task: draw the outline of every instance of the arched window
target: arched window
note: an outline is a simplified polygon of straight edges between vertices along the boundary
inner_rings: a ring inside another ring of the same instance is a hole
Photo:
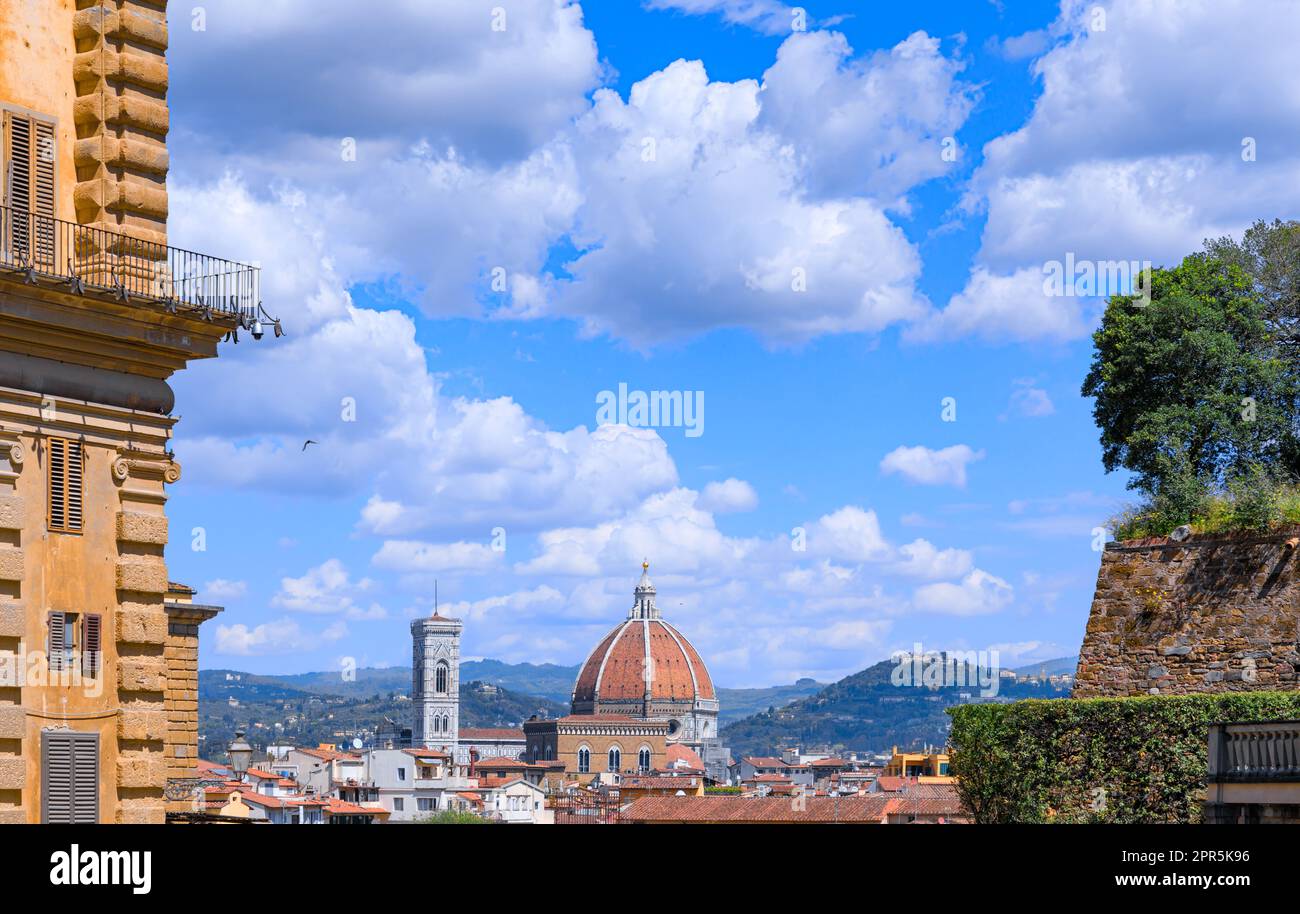
[[[442,732],[446,733],[450,733],[450,719],[448,715],[444,715],[442,719]]]
[[[611,747],[608,753],[608,772],[619,772],[621,767],[621,750],[617,747]]]
[[[436,669],[435,680],[435,689],[437,693],[444,694],[448,691],[449,675],[449,668],[445,662],[439,662]]]
[[[651,750],[647,747],[642,747],[639,752],[638,757],[638,767],[641,772],[646,772],[650,770],[651,764]]]
[[[584,746],[579,749],[578,754],[578,773],[586,773],[590,772],[591,753],[589,748]]]

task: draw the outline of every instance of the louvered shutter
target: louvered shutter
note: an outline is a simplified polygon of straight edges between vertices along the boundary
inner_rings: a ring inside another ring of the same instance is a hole
[[[32,145],[32,128],[30,119],[5,111],[4,134],[4,205],[9,208],[10,228],[8,243],[14,262],[21,262],[29,256],[31,251],[31,227],[29,214],[31,205],[32,173],[31,149]]]
[[[31,200],[30,209],[33,214],[34,250],[32,259],[39,270],[51,274],[60,272],[55,261],[55,179],[57,158],[55,152],[55,133],[53,124],[40,121],[32,121],[31,176]]]
[[[8,207],[6,237],[0,239],[0,246],[7,248],[13,261],[18,262],[29,257],[32,265],[42,272],[56,273],[56,214],[57,138],[54,124],[13,112],[4,112],[3,177],[4,206]]]
[[[51,530],[63,532],[79,532],[83,527],[83,455],[81,442],[60,438],[49,438],[49,462],[48,525]]]
[[[47,660],[50,672],[57,672],[65,669],[68,643],[67,632],[67,619],[66,614],[60,611],[50,611],[48,616]]]
[[[92,824],[99,821],[99,733],[65,730],[47,730],[42,732],[41,778],[42,784],[42,822],[56,824]]]
[[[78,531],[82,530],[83,510],[83,476],[84,464],[81,441],[67,441],[66,489],[67,493],[67,529]]]
[[[84,676],[93,678],[97,676],[101,668],[102,618],[99,614],[85,614],[82,621],[82,637],[81,641],[82,661],[82,672]]]

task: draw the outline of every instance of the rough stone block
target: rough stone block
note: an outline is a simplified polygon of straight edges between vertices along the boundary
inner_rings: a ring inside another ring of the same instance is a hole
[[[139,610],[120,610],[115,614],[116,632],[116,640],[120,643],[160,645],[165,642],[167,622],[165,612],[159,611]]]
[[[21,602],[5,601],[0,603],[0,637],[11,638],[19,638],[23,636],[25,628],[25,619],[24,606]]]
[[[161,709],[132,709],[123,710],[118,720],[118,738],[124,740],[161,741],[166,738],[168,724],[165,711]]]
[[[0,547],[0,580],[15,581],[22,581],[24,577],[24,554],[21,549],[10,546]]]
[[[20,706],[5,705],[0,707],[0,739],[21,739],[25,736],[26,724],[26,711]]]
[[[11,495],[0,496],[0,529],[9,530],[21,530],[23,526],[24,512],[24,501],[21,496]]]
[[[27,824],[27,813],[21,808],[8,808],[4,809],[0,809],[0,826],[5,825],[18,825]]]
[[[132,798],[122,801],[116,814],[116,824],[152,825],[165,823],[166,804],[162,800]]]
[[[142,788],[155,787],[160,790],[164,787],[166,779],[166,767],[164,758],[160,755],[150,756],[129,755],[121,757],[117,760],[117,785],[122,788]]]
[[[0,758],[0,790],[20,790],[25,786],[26,761],[22,758]]]
[[[125,691],[163,692],[166,685],[166,670],[165,661],[160,657],[119,657],[118,667],[119,688]]]
[[[166,516],[134,512],[120,512],[117,516],[117,540],[125,542],[158,545],[165,545],[168,541],[168,521]]]
[[[119,590],[161,594],[166,592],[168,584],[166,566],[160,561],[123,560],[117,564],[116,575],[116,585]]]

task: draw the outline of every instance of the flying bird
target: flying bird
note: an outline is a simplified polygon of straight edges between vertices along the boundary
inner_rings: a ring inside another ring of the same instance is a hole
[[[302,447],[302,451],[305,451],[309,445],[315,444],[319,443],[314,440],[309,439],[304,442]]]

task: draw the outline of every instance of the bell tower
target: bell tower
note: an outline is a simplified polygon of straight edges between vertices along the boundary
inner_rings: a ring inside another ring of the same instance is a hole
[[[459,673],[460,639],[463,628],[461,621],[443,616],[436,610],[432,616],[411,622],[413,645],[413,684],[412,697],[415,717],[412,732],[413,747],[435,749],[454,755],[459,729]]]

